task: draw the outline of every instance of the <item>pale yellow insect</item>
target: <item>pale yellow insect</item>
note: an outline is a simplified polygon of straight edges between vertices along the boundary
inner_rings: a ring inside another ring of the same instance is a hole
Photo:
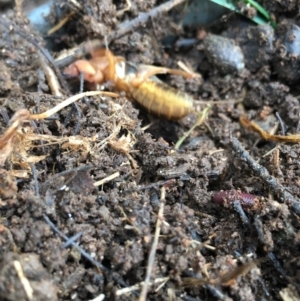
[[[174,69],[144,65],[135,66],[127,62],[121,57],[112,55],[112,52],[106,49],[101,49],[92,53],[92,59],[88,60],[79,60],[72,64],[64,70],[64,74],[73,77],[77,76],[84,71],[84,79],[90,83],[101,84],[110,81],[114,83],[115,88],[119,91],[124,91],[128,97],[136,102],[151,113],[171,120],[177,120],[182,118],[194,111],[194,101],[188,94],[180,91],[168,85],[154,77],[154,75],[168,73],[183,76],[187,78],[199,78],[201,75],[190,72]]]

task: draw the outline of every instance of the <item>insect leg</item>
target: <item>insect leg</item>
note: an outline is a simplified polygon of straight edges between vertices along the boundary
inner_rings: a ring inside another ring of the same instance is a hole
[[[115,57],[111,51],[107,50],[105,52],[105,57],[107,58],[108,62],[108,66],[107,79],[110,80],[114,80],[116,76],[116,70],[115,65],[119,59],[121,57]]]
[[[181,76],[185,77],[189,79],[195,78],[199,78],[201,76],[198,74],[194,73],[190,73],[182,70],[176,69],[172,69],[163,67],[159,67],[148,65],[139,65],[139,67],[136,73],[136,78],[132,80],[132,84],[135,86],[139,85],[150,77],[159,74],[167,74],[167,73]]]

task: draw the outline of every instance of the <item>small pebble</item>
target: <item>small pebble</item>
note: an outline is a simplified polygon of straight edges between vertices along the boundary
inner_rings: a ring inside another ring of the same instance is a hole
[[[204,40],[204,50],[209,62],[219,69],[222,73],[233,73],[240,72],[244,69],[245,65],[244,60],[244,56],[240,47],[235,44],[232,40],[220,36],[209,34]]]

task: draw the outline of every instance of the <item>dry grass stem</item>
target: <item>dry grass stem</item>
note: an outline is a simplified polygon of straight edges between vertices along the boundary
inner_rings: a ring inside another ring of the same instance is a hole
[[[155,7],[147,12],[138,14],[134,19],[120,23],[116,30],[111,32],[107,37],[106,41],[101,40],[97,39],[91,41],[77,48],[73,54],[69,56],[65,56],[62,58],[56,60],[57,67],[65,67],[69,65],[78,59],[78,58],[90,53],[91,46],[90,48],[91,42],[93,45],[93,49],[102,48],[111,42],[131,32],[144,25],[150,18],[154,18],[161,14],[165,13],[169,11],[173,8],[187,1],[185,0],[170,0],[160,5]],[[77,1],[73,0],[69,0],[74,6],[80,10],[82,10],[82,6]]]
[[[127,136],[124,135],[119,138],[120,139],[115,139],[115,137],[111,139],[110,138],[109,144],[111,147],[117,151],[119,151],[127,156],[127,157],[131,163],[134,170],[135,170],[138,168],[138,164],[137,163],[134,159],[129,153],[132,147],[135,142],[132,138],[136,138],[132,135],[131,136],[129,132]]]
[[[144,285],[145,281],[138,283],[132,286],[123,288],[116,291],[116,296],[119,296],[130,293],[139,289],[140,289],[140,287]],[[161,283],[164,284],[171,278],[168,277],[164,277],[162,278],[158,278],[151,282],[149,282],[149,286],[150,286]]]
[[[11,158],[11,162],[20,166],[25,169],[29,168],[28,163],[36,163],[46,158],[48,155],[38,156],[29,156],[27,153],[28,150],[36,147],[31,141],[38,140],[48,140],[50,144],[59,143],[64,143],[61,148],[66,149],[75,150],[81,153],[83,158],[91,151],[91,147],[90,143],[96,141],[96,137],[87,138],[79,136],[74,136],[66,138],[64,137],[57,137],[50,135],[41,135],[32,133],[32,129],[28,128],[22,128],[22,132],[20,129],[23,125],[23,123],[32,119],[42,119],[47,118],[81,98],[86,96],[103,95],[114,97],[118,97],[118,94],[110,92],[94,91],[89,91],[72,96],[46,112],[39,114],[31,114],[27,109],[21,109],[16,112],[11,119],[9,128],[6,130],[0,138],[0,166],[3,166],[7,159],[9,157],[14,154],[13,158]],[[119,133],[114,133],[114,135],[110,138],[114,137]],[[121,130],[121,125],[118,129]]]
[[[300,142],[300,134],[286,135],[288,136],[270,134],[262,129],[259,125],[254,122],[250,120],[245,116],[241,116],[240,118],[240,122],[244,127],[250,131],[256,132],[257,133],[264,139],[268,141],[281,142],[296,143]]]
[[[49,35],[51,35],[62,28],[71,18],[74,14],[75,16],[75,11],[73,11],[70,13],[61,20],[53,27],[46,33]]]
[[[137,227],[134,222],[134,219],[130,219],[127,215],[124,210],[121,206],[118,206],[119,209],[123,215],[126,220],[130,223],[132,227],[137,233],[138,234],[139,234],[140,236],[141,232]]]
[[[148,288],[150,281],[151,274],[155,258],[156,251],[160,234],[160,232],[163,221],[164,204],[165,198],[165,189],[164,185],[161,189],[161,201],[159,210],[157,218],[156,228],[153,243],[151,248],[147,266],[146,275],[142,290],[139,299],[139,301],[145,301],[146,299]]]
[[[118,97],[119,95],[115,93],[111,92],[95,91],[86,91],[88,92],[81,93],[73,96],[60,103],[60,104],[49,110],[45,112],[40,114],[36,114],[30,115],[30,119],[44,119],[49,117],[58,112],[65,107],[84,97],[99,95],[103,95],[113,97]]]
[[[105,299],[105,295],[104,294],[100,294],[100,295],[93,299],[89,300],[90,301],[103,301]]]
[[[55,73],[51,67],[50,67],[45,58],[41,53],[39,53],[39,57],[40,63],[48,82],[50,88],[53,95],[58,96],[62,96],[61,89],[58,79]]]
[[[30,115],[29,116],[29,111],[23,109],[16,112],[10,121],[10,126],[4,133],[0,138],[0,166],[3,166],[6,160],[13,150],[14,146],[13,139],[14,138],[17,131],[24,121],[28,120]]]
[[[30,285],[29,281],[25,276],[23,272],[22,267],[20,262],[15,260],[13,263],[20,281],[22,284],[28,299],[31,300],[33,299],[33,290],[31,286]]]
[[[94,183],[93,185],[96,187],[100,186],[120,176],[120,173],[118,172],[116,172],[107,177]]]

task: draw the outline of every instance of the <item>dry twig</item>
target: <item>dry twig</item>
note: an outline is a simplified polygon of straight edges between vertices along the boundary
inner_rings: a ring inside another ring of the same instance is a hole
[[[51,35],[62,28],[71,18],[75,13],[74,11],[70,13],[61,20],[53,27],[46,33],[49,35]]]
[[[133,228],[137,233],[139,235],[141,235],[141,231],[139,229],[135,224],[135,219],[130,219],[127,215],[124,210],[121,206],[117,206],[117,207],[121,212],[126,220],[130,223]]]
[[[30,115],[29,111],[23,109],[18,111],[17,111],[12,118],[10,122],[10,126],[4,133],[0,138],[0,166],[3,166],[8,156],[9,156],[13,149],[13,139],[17,131],[24,121],[28,120]]]
[[[31,300],[33,299],[33,290],[31,286],[30,285],[29,281],[25,276],[20,262],[15,260],[13,263],[20,281],[22,284],[28,299]]]
[[[93,91],[88,91],[71,97],[62,102],[58,105],[51,109],[43,113],[39,114],[32,114],[31,116],[29,111],[25,109],[21,109],[14,114],[10,121],[10,125],[9,127],[0,138],[0,166],[3,166],[8,157],[9,157],[18,144],[15,140],[16,135],[21,126],[23,126],[23,123],[32,119],[43,119],[47,118],[61,110],[63,108],[73,103],[79,99],[86,96],[99,95],[108,95],[113,97],[117,97],[119,95],[111,92]],[[51,141],[55,140],[55,136],[39,135],[34,135],[31,139],[35,140],[40,139],[47,138]],[[46,157],[42,156],[37,157],[31,156],[31,163],[37,162]],[[68,142],[75,147],[78,142],[75,137],[70,137]],[[26,134],[26,140],[29,141],[30,139],[30,135]],[[63,138],[56,138],[61,142],[65,139]],[[21,153],[22,151],[21,149],[17,150]],[[69,147],[66,144],[65,147]]]
[[[73,96],[60,103],[60,104],[49,110],[45,112],[40,114],[36,114],[30,115],[30,119],[44,119],[49,117],[56,113],[65,107],[73,103],[81,98],[91,96],[100,95],[104,95],[112,97],[116,97],[119,95],[117,94],[112,92],[96,91],[86,91],[88,92],[81,93]]]
[[[280,135],[276,135],[270,134],[262,129],[259,125],[252,121],[247,118],[246,116],[242,115],[240,118],[240,122],[245,128],[249,130],[257,133],[264,139],[268,141],[283,142],[292,143],[296,143],[300,142],[300,134],[286,135],[288,136]]]
[[[191,287],[192,288],[196,286],[211,285],[219,285],[228,286],[232,285],[237,278],[241,275],[246,275],[251,269],[255,268],[258,262],[258,261],[253,260],[253,261],[238,266],[224,274],[220,274],[217,278],[213,279],[209,278],[202,278],[202,279],[187,277],[182,278],[182,283],[181,287],[187,288]]]
[[[164,185],[161,189],[161,201],[159,210],[157,218],[156,228],[153,243],[150,251],[147,268],[146,275],[144,283],[139,300],[140,301],[144,301],[146,300],[147,292],[150,281],[151,274],[155,258],[156,251],[160,233],[161,228],[163,221],[164,202],[165,200],[165,189]]]
[[[103,294],[98,295],[96,298],[89,300],[90,301],[103,301],[105,299],[105,295]]]
[[[50,69],[50,67],[43,56],[39,53],[39,57],[40,63],[46,77],[51,90],[52,94],[58,96],[62,96],[61,89],[59,82],[55,73],[51,67]]]
[[[95,181],[93,185],[96,186],[94,187],[100,186],[120,176],[120,173],[118,172],[116,172],[114,173],[109,176],[107,176],[107,177],[96,182]]]
[[[135,30],[143,24],[144,24],[151,18],[155,17],[159,14],[167,12],[176,6],[180,4],[185,2],[187,0],[171,0],[154,8],[148,12],[144,13],[140,13],[135,19],[121,23],[115,32],[108,36],[108,42],[110,42],[123,36],[131,31]]]
[[[160,5],[145,13],[140,13],[137,17],[132,20],[123,22],[118,26],[117,30],[108,35],[106,40],[108,44],[117,39],[127,34],[131,31],[135,30],[139,27],[146,23],[149,19],[155,17],[159,14],[167,12],[176,6],[180,4],[185,2],[187,0],[170,0]],[[68,66],[80,57],[82,57],[90,53],[91,49],[101,48],[106,46],[105,41],[93,40],[76,49],[72,55],[56,61],[56,63],[60,68]]]
[[[139,283],[138,283],[132,286],[123,288],[116,291],[116,296],[121,296],[121,295],[130,293],[130,292],[138,290],[141,286],[143,286],[145,282],[144,281]],[[162,278],[158,278],[153,281],[148,283],[149,287],[151,284],[151,286],[156,284],[165,283],[171,278],[167,277],[164,277]]]
[[[297,215],[300,215],[300,202],[294,198],[294,196],[290,193],[279,183],[278,183],[277,179],[270,175],[267,169],[256,162],[237,139],[231,136],[231,144],[233,149],[238,157],[246,162],[251,169],[264,181],[273,192],[279,196],[281,202],[286,202]]]

